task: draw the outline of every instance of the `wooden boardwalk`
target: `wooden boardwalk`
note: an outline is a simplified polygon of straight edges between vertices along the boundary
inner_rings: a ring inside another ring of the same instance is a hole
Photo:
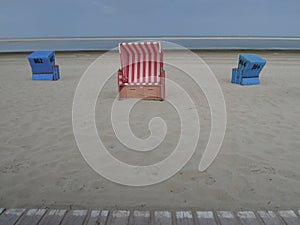
[[[300,210],[264,211],[240,211],[236,212],[228,211],[164,211],[112,210],[67,210],[45,209],[10,209],[0,208],[0,225],[174,225],[257,225],[300,225]]]

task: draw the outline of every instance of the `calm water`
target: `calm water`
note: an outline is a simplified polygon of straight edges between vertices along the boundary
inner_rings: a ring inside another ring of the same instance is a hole
[[[100,38],[95,40],[69,40],[71,39],[41,40],[36,41],[32,39],[15,41],[10,41],[0,40],[0,52],[24,52],[40,50],[72,51],[79,50],[109,50],[117,47],[119,42],[135,41],[134,39],[130,40],[129,39],[123,40],[121,39],[115,40],[102,39]],[[290,39],[242,39],[209,39],[211,38],[203,39],[183,39],[179,38],[166,41],[177,44],[186,48],[194,50],[197,49],[268,49],[300,50],[300,38]],[[163,48],[168,49],[173,49],[179,47],[160,40],[163,44]]]

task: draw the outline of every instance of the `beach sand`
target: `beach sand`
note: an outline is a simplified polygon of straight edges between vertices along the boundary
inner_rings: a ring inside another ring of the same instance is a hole
[[[300,52],[256,52],[268,62],[261,74],[261,85],[243,86],[231,84],[231,68],[237,65],[238,52],[232,51],[210,52],[198,51],[197,53],[209,66],[216,76],[225,97],[227,112],[227,129],[220,153],[212,165],[204,172],[198,172],[198,164],[208,140],[210,129],[210,111],[205,96],[192,80],[170,65],[165,66],[167,76],[182,86],[196,103],[201,123],[200,141],[192,158],[183,169],[167,181],[147,187],[129,187],[116,184],[98,175],[84,160],[76,144],[72,126],[72,106],[75,90],[82,75],[89,65],[102,53],[96,52],[79,52],[57,53],[56,58],[61,70],[61,81],[32,81],[26,54],[0,54],[0,116],[0,207],[10,207],[95,208],[139,208],[143,209],[184,208],[196,208],[204,210],[275,209],[299,209],[300,203],[300,115]],[[171,153],[178,140],[180,130],[179,119],[174,109],[167,102],[147,101],[139,102],[132,112],[131,125],[137,136],[142,137],[149,135],[148,122],[153,116],[161,116],[166,122],[170,131],[161,146],[151,153],[133,153],[120,143],[114,135],[110,121],[110,107],[117,93],[116,77],[112,77],[106,84],[97,101],[96,114],[97,129],[102,131],[100,135],[102,141],[115,157],[129,163],[147,165],[161,160]],[[165,52],[172,57],[180,57],[180,52]]]

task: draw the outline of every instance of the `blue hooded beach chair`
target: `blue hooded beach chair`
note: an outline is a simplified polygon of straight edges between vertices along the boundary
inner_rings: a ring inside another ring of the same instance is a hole
[[[35,51],[28,56],[28,58],[32,71],[32,80],[56,80],[60,79],[60,77],[59,66],[55,64],[55,55],[54,51]]]
[[[236,84],[245,85],[249,85],[258,84],[260,83],[259,76],[259,75],[266,63],[266,60],[262,58],[255,54],[240,54],[239,57],[238,68],[233,68],[232,71],[232,78],[231,82]]]

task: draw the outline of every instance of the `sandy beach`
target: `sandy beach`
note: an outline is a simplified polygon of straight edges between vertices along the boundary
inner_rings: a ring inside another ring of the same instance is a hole
[[[167,76],[180,84],[197,104],[201,125],[201,133],[196,152],[184,168],[169,180],[147,187],[129,187],[116,184],[98,175],[86,162],[77,147],[72,128],[72,107],[75,90],[82,75],[89,65],[103,53],[99,52],[78,52],[56,53],[56,60],[61,70],[61,81],[32,81],[30,67],[25,53],[13,54],[0,53],[0,127],[0,207],[55,208],[139,208],[143,209],[186,208],[195,208],[203,210],[282,209],[299,209],[300,203],[300,115],[300,52],[264,51],[255,52],[267,60],[267,64],[261,74],[261,84],[253,86],[243,86],[231,84],[231,69],[236,66],[239,52],[231,51],[210,52],[200,51],[195,53],[204,60],[216,76],[224,95],[227,112],[227,129],[220,153],[213,164],[204,172],[198,172],[198,164],[208,140],[210,129],[210,110],[204,94],[189,77],[183,76],[181,71],[169,65],[165,66]],[[180,130],[177,114],[168,102],[146,101],[139,102],[132,112],[131,125],[137,136],[143,138],[149,136],[148,121],[156,115],[164,119],[170,131],[161,146],[151,153],[134,153],[121,144],[115,136],[110,121],[110,110],[117,91],[116,77],[112,77],[106,84],[99,96],[96,108],[96,121],[98,130],[101,130],[100,138],[114,156],[128,163],[146,165],[160,160],[170,154],[177,142]],[[171,57],[181,57],[179,52],[164,52]]]

